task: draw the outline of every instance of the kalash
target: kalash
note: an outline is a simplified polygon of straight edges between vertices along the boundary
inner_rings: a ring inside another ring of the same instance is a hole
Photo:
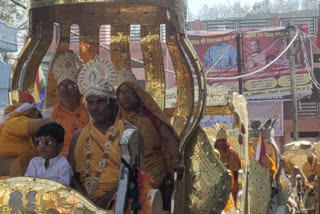
[[[68,50],[76,43],[74,50],[85,64],[94,59],[96,55],[101,55],[102,47],[106,49],[118,76],[125,78],[126,74],[121,74],[121,70],[132,70],[134,61],[131,56],[130,48],[133,25],[139,29],[140,42],[146,81],[145,88],[164,112],[172,118],[172,124],[179,138],[179,143],[182,162],[185,166],[185,173],[181,180],[174,179],[174,189],[172,194],[171,213],[221,213],[229,200],[231,188],[231,177],[225,167],[214,152],[204,131],[198,126],[205,107],[205,79],[201,65],[185,33],[186,0],[29,0],[29,37],[23,49],[17,58],[12,71],[9,97],[11,104],[18,102],[18,90],[33,92],[34,84],[40,65],[43,61],[48,60],[49,64],[44,107],[51,107],[57,103],[55,91],[57,84],[53,74],[53,65],[58,56]],[[129,207],[138,210],[138,206],[134,206],[130,197],[130,168],[137,166],[143,168],[142,162],[137,161],[143,152],[137,143],[129,138],[120,142],[123,162],[120,167],[119,185],[115,202],[112,210],[103,210],[95,206],[89,199],[70,188],[49,180],[18,177],[0,181],[1,188],[4,192],[0,201],[0,211],[10,212],[14,211],[72,213],[126,213]],[[165,108],[166,94],[166,86],[168,82],[165,77],[166,71],[163,58],[163,46],[167,47],[173,66],[173,77],[176,81],[177,89],[177,96],[176,105],[172,108]],[[248,201],[247,172],[248,157],[245,143],[238,146],[243,167],[243,172],[239,175],[241,190],[237,204],[237,209],[242,213],[249,213]],[[216,113],[233,112],[235,105],[243,104],[242,109],[246,103],[243,97],[236,99],[238,95],[231,95],[226,93],[223,104],[219,103],[213,111]],[[161,197],[158,190],[150,190],[149,197],[152,208],[152,213],[163,213]],[[110,26],[110,42],[106,48],[100,38],[102,32],[101,27],[106,25]],[[239,118],[247,121],[247,114],[244,110],[243,117]],[[236,121],[239,123],[236,127],[244,129],[241,121]],[[53,54],[49,60],[47,54],[50,50]],[[80,39],[71,40],[74,35]],[[75,33],[74,26],[78,26]]]

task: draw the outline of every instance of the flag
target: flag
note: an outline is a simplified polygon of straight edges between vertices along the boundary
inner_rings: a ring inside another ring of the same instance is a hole
[[[256,155],[256,161],[257,161],[263,166],[265,166],[266,154],[266,148],[263,135],[263,131],[261,128],[257,144]]]
[[[43,73],[41,65],[38,70],[35,82],[33,97],[35,98],[35,102],[36,102],[38,109],[41,105],[41,102],[44,100],[45,96],[45,79]]]
[[[318,26],[317,41],[317,47],[320,48],[320,8],[319,6],[319,11]]]

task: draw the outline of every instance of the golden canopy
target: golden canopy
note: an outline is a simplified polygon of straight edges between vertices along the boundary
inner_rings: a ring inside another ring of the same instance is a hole
[[[140,25],[140,41],[146,84],[146,89],[153,97],[162,109],[165,110],[166,84],[162,45],[166,45],[169,54],[173,65],[173,71],[175,75],[177,88],[177,104],[170,112],[174,119],[174,127],[179,135],[182,154],[184,154],[185,148],[199,123],[203,112],[205,101],[205,86],[204,75],[198,58],[184,32],[186,8],[186,2],[182,0],[30,0],[29,21],[29,37],[24,47],[17,58],[10,77],[10,89],[9,98],[11,103],[18,102],[18,90],[32,92],[39,67],[49,50],[53,53],[50,60],[46,88],[45,107],[50,107],[56,103],[56,81],[53,76],[52,66],[58,56],[70,48],[71,32],[71,25],[77,24],[79,29],[79,56],[85,63],[100,53],[100,27],[104,25],[110,25],[110,57],[115,67],[125,66],[131,69],[130,30],[131,25]],[[165,43],[160,40],[160,25],[165,26]],[[200,203],[192,202],[196,208],[202,207]],[[189,206],[185,207],[187,213]],[[198,87],[194,87],[196,81]],[[52,45],[55,40],[54,48]]]

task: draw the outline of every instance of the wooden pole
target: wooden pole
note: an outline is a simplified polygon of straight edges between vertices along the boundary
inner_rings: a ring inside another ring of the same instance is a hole
[[[289,49],[290,72],[291,91],[292,103],[292,113],[293,133],[293,138],[295,141],[298,140],[298,121],[297,108],[296,89],[296,81],[295,64],[294,45],[293,43]],[[295,26],[294,26],[292,21],[290,18],[288,26],[289,36],[290,41],[294,38],[296,30],[295,31]]]
[[[242,53],[241,55],[242,51],[242,39],[241,39],[242,37],[241,33],[237,33],[236,37],[237,53],[237,61],[238,75],[241,75],[242,73]],[[240,78],[238,79],[239,89],[239,94],[242,94],[243,92],[242,78]]]

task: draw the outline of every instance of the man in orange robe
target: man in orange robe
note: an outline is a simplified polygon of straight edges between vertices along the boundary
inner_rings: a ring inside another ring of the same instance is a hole
[[[68,50],[57,58],[54,64],[53,71],[55,77],[57,81],[57,92],[59,100],[58,104],[51,108],[46,109],[43,113],[43,117],[50,117],[58,122],[65,130],[64,148],[61,153],[63,155],[68,155],[69,148],[72,136],[75,131],[79,129],[84,127],[89,121],[89,116],[86,108],[82,101],[82,98],[79,91],[77,84],[77,80],[78,74],[82,66],[82,62],[75,53],[70,50]]]
[[[230,144],[231,143],[227,141],[227,134],[226,129],[222,128],[218,131],[215,144],[215,149],[219,150],[220,156],[220,160],[225,164],[226,168],[230,170],[232,172],[233,176],[233,184],[231,192],[232,192],[233,198],[236,203],[238,190],[239,189],[238,178],[238,171],[241,167],[241,163],[238,155],[232,148]]]

